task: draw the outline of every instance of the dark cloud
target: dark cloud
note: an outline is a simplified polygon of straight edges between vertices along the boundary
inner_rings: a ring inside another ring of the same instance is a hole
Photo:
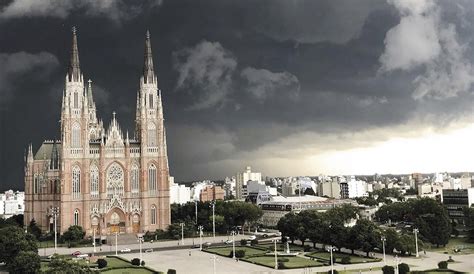
[[[454,44],[440,43],[440,54],[401,58],[395,37],[406,19],[396,6],[378,0],[350,1],[271,1],[181,0],[136,2],[123,0],[105,1],[40,1],[12,0],[0,7],[0,78],[1,102],[9,102],[1,110],[0,170],[2,187],[22,188],[23,151],[30,141],[36,149],[43,139],[59,138],[60,101],[70,44],[70,29],[75,24],[78,29],[81,67],[86,79],[91,79],[100,117],[108,124],[114,110],[123,129],[133,133],[136,94],[143,60],[144,36],[146,29],[150,29],[156,69],[163,96],[168,139],[171,172],[180,180],[198,178],[214,178],[232,174],[247,164],[259,166],[269,175],[282,172],[293,161],[295,170],[306,155],[373,144],[396,134],[413,136],[417,129],[428,127],[440,128],[472,118],[470,83],[470,73],[450,77],[451,85],[439,85],[452,93],[450,98],[414,100],[413,94],[420,85],[445,72],[444,68],[461,68],[446,71],[470,71],[474,50],[471,44],[474,9],[467,0],[437,3],[434,30],[437,35],[443,34]],[[408,69],[392,61],[419,64]]]

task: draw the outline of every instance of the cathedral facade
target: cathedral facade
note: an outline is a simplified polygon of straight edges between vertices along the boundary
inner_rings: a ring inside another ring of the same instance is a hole
[[[135,131],[129,136],[128,132],[124,135],[117,121],[115,111],[107,129],[97,115],[91,80],[85,82],[80,67],[76,32],[73,28],[71,54],[63,92],[60,124],[61,140],[45,140],[35,154],[31,144],[25,156],[25,226],[34,218],[43,231],[54,231],[54,212],[57,212],[57,229],[61,234],[73,225],[82,226],[88,235],[92,235],[94,230],[96,235],[108,235],[118,233],[141,233],[158,229],[167,229],[170,222],[169,183],[169,171],[161,94],[154,70],[149,31],[146,36],[143,73],[140,77],[136,103]]]

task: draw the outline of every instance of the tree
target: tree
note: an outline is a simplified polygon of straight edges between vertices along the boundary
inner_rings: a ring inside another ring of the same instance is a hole
[[[398,266],[398,270],[399,274],[406,274],[410,272],[410,268],[408,264],[404,263],[400,263]]]
[[[382,267],[383,274],[394,274],[395,272],[394,268],[395,267],[386,265]]]
[[[131,264],[134,265],[139,266],[140,264],[140,259],[138,258],[134,258],[131,260]]]
[[[441,269],[447,269],[448,267],[448,262],[446,261],[440,261],[438,264],[438,268]]]
[[[36,252],[30,251],[20,251],[16,257],[14,258],[12,262],[7,265],[7,269],[8,269],[10,273],[38,273],[40,269],[41,265],[40,264],[40,257]]]
[[[37,242],[35,238],[32,234],[26,233],[23,230],[23,229],[17,226],[9,226],[4,228],[0,229],[0,261],[6,263],[7,267],[12,264],[21,251],[37,253]]]
[[[399,244],[399,234],[394,229],[390,228],[389,228],[383,232],[383,236],[384,235],[386,240],[385,243],[385,247],[386,253],[390,253],[389,254],[393,253],[393,251]]]
[[[296,229],[299,225],[299,219],[296,214],[295,215],[292,211],[281,218],[278,223],[277,226],[280,232],[282,233],[282,237],[289,237],[289,238],[292,243],[292,245],[297,238]]]
[[[407,254],[410,255],[415,252],[415,241],[414,236],[405,234],[404,234],[400,236],[397,244],[395,248],[403,254]]]
[[[48,270],[45,272],[54,274],[59,273],[76,273],[80,274],[85,273],[92,273],[92,271],[88,266],[79,264],[74,261],[71,260],[64,257],[58,256],[53,256],[53,257],[48,265]]]
[[[36,219],[32,219],[29,224],[27,230],[30,233],[35,236],[36,239],[39,240],[41,236],[41,230],[38,226],[35,220]]]
[[[365,252],[367,257],[369,257],[369,253],[374,250],[374,248],[378,246],[380,239],[380,234],[376,225],[372,222],[368,220],[363,219],[359,219],[356,224],[351,228],[352,234],[355,238],[349,240],[357,242],[361,249]]]
[[[81,226],[73,225],[72,227],[71,225],[65,233],[64,231],[63,238],[65,241],[74,242],[84,239],[85,233],[82,227]]]
[[[324,230],[322,216],[321,214],[315,211],[310,211],[311,217],[307,224],[308,228],[308,236],[309,240],[313,243],[313,247],[316,248],[316,243],[322,243],[323,241],[323,234]]]

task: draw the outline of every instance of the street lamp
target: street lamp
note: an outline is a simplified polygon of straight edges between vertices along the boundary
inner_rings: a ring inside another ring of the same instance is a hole
[[[198,225],[200,240],[200,249],[202,252],[202,233],[203,227],[201,224],[199,227]]]
[[[198,223],[198,213],[197,200],[194,200],[195,206],[195,222],[197,226]]]
[[[274,251],[275,265],[275,269],[278,269],[278,265],[277,252],[277,245],[276,245],[278,240],[276,239],[275,239],[271,241],[275,242],[274,243]]]
[[[96,245],[95,234],[95,230],[96,230],[94,226],[92,226],[93,230],[93,240],[92,238],[93,244],[92,242],[93,246],[93,256],[96,252]]]
[[[140,253],[140,265],[142,261],[142,245],[144,238],[143,240],[143,236],[138,236],[139,247]]]
[[[180,223],[181,227],[181,239],[182,237],[181,241],[181,244],[184,245],[184,223]]]
[[[215,241],[215,200],[214,200],[211,202],[212,206],[213,222],[213,238]]]
[[[214,253],[211,258],[212,261],[213,259],[213,273],[216,274],[216,260],[218,260],[217,256],[215,254]]]
[[[329,250],[328,251],[330,252],[331,268],[331,274],[334,274],[333,253],[334,250],[335,252],[335,247],[331,245],[329,246],[328,247]]]
[[[383,235],[381,239],[383,246],[383,257],[384,263],[386,266],[386,262],[385,247],[386,237],[384,236]]]
[[[118,238],[118,232],[115,232],[115,255],[118,256],[118,244],[117,246]]]
[[[417,239],[417,235],[419,231],[420,230],[416,228],[413,230],[415,237],[415,243],[416,251],[416,255],[417,259],[419,257],[418,244]]]
[[[400,259],[396,254],[395,259],[396,264],[395,273],[398,274],[399,274],[399,267]]]
[[[236,232],[233,230],[231,233],[232,237],[233,251],[233,257],[234,261],[236,259],[235,250],[235,236]]]
[[[54,246],[55,254],[57,251],[57,217],[59,213],[59,207],[52,207],[51,210],[52,216],[53,214],[54,224]]]

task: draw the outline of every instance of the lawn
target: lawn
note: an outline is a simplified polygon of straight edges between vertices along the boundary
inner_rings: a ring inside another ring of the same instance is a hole
[[[314,260],[307,259],[300,257],[283,257],[289,259],[289,261],[284,263],[285,268],[295,268],[314,267],[323,266],[324,264],[316,261]],[[275,258],[272,256],[259,256],[257,257],[253,257],[242,259],[245,261],[265,266],[273,268],[275,267]]]
[[[442,253],[453,254],[474,254],[474,243],[468,243],[466,238],[451,238],[447,245],[443,248],[442,246],[438,248],[435,246],[431,246],[429,243],[425,244],[425,249],[428,251],[438,252]],[[458,252],[454,252],[455,248],[461,250]]]
[[[236,246],[235,248],[236,252],[238,250],[244,250],[245,252],[245,257],[264,254],[267,252],[265,250],[249,247],[244,247]],[[218,248],[209,248],[204,250],[207,251],[207,252],[227,257],[233,249],[232,247],[220,247]]]
[[[354,255],[343,253],[334,252],[333,254],[336,263],[341,263],[342,257],[347,256],[351,257],[350,258],[350,264],[361,263],[373,262],[377,262],[381,260],[377,258],[370,258]],[[317,251],[307,254],[306,255],[306,256],[322,260],[330,261],[330,252]]]
[[[109,274],[129,274],[127,273],[134,274],[144,274],[157,273],[144,268],[121,268],[119,269],[104,270],[100,271]]]

